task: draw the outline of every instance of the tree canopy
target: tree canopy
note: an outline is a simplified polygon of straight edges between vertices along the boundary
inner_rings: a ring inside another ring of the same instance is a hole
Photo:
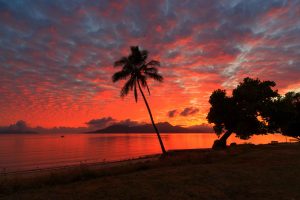
[[[282,96],[278,98],[277,98],[267,111],[268,111],[269,119],[270,126],[278,132],[280,132],[284,135],[296,138],[300,141],[300,93],[293,92],[289,92]]]
[[[261,81],[258,79],[254,79],[247,77],[232,91],[232,96],[227,96],[226,91],[219,89],[213,92],[209,100],[211,107],[207,117],[209,123],[213,123],[215,132],[219,136],[226,131],[227,131],[220,139],[222,142],[222,146],[226,145],[226,141],[231,133],[236,133],[236,136],[243,139],[247,139],[254,134],[264,134],[270,131],[273,131],[268,124],[269,117],[266,109],[279,95],[277,91],[272,88],[276,85],[274,81]]]

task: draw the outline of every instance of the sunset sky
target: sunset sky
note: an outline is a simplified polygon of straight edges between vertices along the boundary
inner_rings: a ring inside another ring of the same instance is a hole
[[[154,0],[144,1],[125,1],[53,0],[0,0],[0,126],[12,124],[22,119],[32,126],[52,127],[57,126],[86,126],[87,122],[93,119],[105,123],[109,121],[120,121],[128,119],[140,122],[149,122],[149,117],[143,101],[134,102],[133,92],[123,99],[119,96],[121,87],[125,82],[112,83],[111,77],[118,69],[112,67],[114,61],[129,54],[129,46],[138,45],[143,49],[147,49],[150,53],[149,58],[161,61],[160,73],[165,77],[163,84],[149,81],[151,95],[148,99],[156,122],[167,121],[175,125],[194,125],[207,123],[206,118],[209,107],[208,99],[213,90],[220,88],[230,90],[247,76],[264,80],[274,80],[281,95],[290,90],[300,91],[300,0],[283,1],[271,0],[190,0],[158,1]]]

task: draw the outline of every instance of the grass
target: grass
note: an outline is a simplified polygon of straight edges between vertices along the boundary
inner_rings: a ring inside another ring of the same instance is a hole
[[[168,156],[159,159],[149,160],[104,168],[93,168],[84,165],[66,170],[49,172],[49,173],[31,176],[0,176],[0,199],[300,199],[300,144],[251,145],[239,145],[235,147],[231,147],[224,151],[202,150],[176,151],[170,152]]]

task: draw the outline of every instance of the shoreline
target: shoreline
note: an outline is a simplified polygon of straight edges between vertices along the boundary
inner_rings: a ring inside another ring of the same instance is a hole
[[[191,198],[191,193],[197,199],[261,199],[259,195],[266,196],[262,199],[276,199],[284,197],[288,199],[298,199],[300,195],[299,191],[300,185],[298,178],[300,174],[300,143],[277,143],[259,145],[245,144],[229,147],[224,150],[198,149],[169,151],[167,156],[155,155],[129,160],[105,164],[97,163],[89,165],[81,165],[60,169],[28,173],[12,174],[0,177],[0,198],[9,199],[42,199],[46,196],[50,199],[101,199],[105,198],[116,199],[132,199],[138,196],[145,199],[154,199],[158,196],[165,199],[172,199],[172,191],[176,191],[176,197],[183,199]],[[287,186],[280,184],[283,180],[290,182]]]
[[[86,167],[92,169],[108,169],[111,167],[120,166],[124,166],[137,163],[150,161],[159,160],[163,156],[160,152],[156,154],[152,154],[135,157],[130,158],[126,159],[117,160],[88,162],[84,161],[78,162],[77,164],[73,164],[49,167],[36,168],[20,170],[12,171],[6,171],[4,170],[0,171],[0,175],[8,177],[18,175],[26,176],[44,174],[56,172],[60,172]],[[300,142],[293,141],[295,142],[280,142],[264,144],[255,144],[251,143],[237,144],[232,147],[228,145],[226,149],[216,150],[209,148],[182,149],[175,149],[167,151],[167,157],[174,154],[195,153],[200,153],[219,152],[226,151],[233,148],[237,148],[246,146],[257,147],[273,146],[286,145],[300,144]]]
[[[54,167],[50,167],[38,168],[13,171],[0,171],[0,175],[10,177],[8,176],[22,175],[23,177],[33,175],[38,175],[56,172],[60,172],[70,170],[77,169],[81,167],[86,167],[90,169],[96,170],[97,169],[104,169],[117,166],[121,166],[143,162],[157,160],[163,155],[161,154],[150,154],[148,155],[140,156],[127,159],[117,160],[108,161],[90,162],[81,162],[77,164],[73,164]],[[180,149],[168,150],[167,153],[168,155],[176,153],[191,152],[199,152],[197,153],[213,151],[212,150],[212,148],[200,148],[196,149]]]
[[[118,160],[100,161],[79,161],[75,163],[77,164],[68,164],[59,166],[35,168],[29,169],[10,171],[2,170],[0,171],[0,175],[7,176],[21,175],[40,174],[52,172],[62,171],[75,169],[81,167],[86,167],[99,169],[103,168],[107,168],[115,166],[120,166],[135,163],[151,160],[159,159],[159,157],[163,155],[160,153],[156,153],[158,154],[151,154],[134,157],[125,159]],[[197,148],[193,149],[178,149],[168,150],[167,152],[170,156],[170,154],[187,152],[197,152],[199,153],[204,152],[215,151],[211,148]],[[236,146],[247,146],[245,145],[255,146],[276,145],[293,144],[298,143],[298,141],[294,141],[292,142],[285,142],[262,144],[256,144],[248,143],[240,144],[236,144]],[[227,149],[230,148],[229,144],[227,148]],[[221,150],[216,150],[216,151],[220,151]]]
[[[8,172],[2,171],[1,170],[0,175],[8,176],[13,175],[24,175],[28,174],[53,172],[63,170],[68,170],[84,166],[87,167],[97,167],[102,168],[109,167],[117,165],[128,164],[137,162],[141,161],[145,161],[157,158],[161,155],[159,154],[151,154],[149,155],[141,156],[139,157],[126,159],[120,160],[105,161],[93,162],[81,162],[77,164],[63,165],[64,166],[49,167],[30,169],[25,170],[9,171]]]

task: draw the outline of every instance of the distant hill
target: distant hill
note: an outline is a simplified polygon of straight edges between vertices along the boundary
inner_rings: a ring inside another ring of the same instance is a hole
[[[0,134],[21,134],[32,133],[36,133],[38,132],[32,129],[32,128],[28,126],[26,122],[22,120],[17,121],[15,124],[13,124],[8,126],[0,127]]]
[[[0,130],[0,134],[28,134],[39,133],[35,131],[25,130],[20,130],[22,131],[18,130]]]
[[[90,130],[92,130],[87,127],[61,127],[45,128],[40,126],[34,127],[28,126],[26,122],[22,120],[20,120],[13,124],[6,126],[0,126],[0,134],[21,134],[40,133],[80,133],[85,132]]]
[[[155,132],[153,128],[152,124],[147,124],[134,126],[130,126],[121,124],[117,124],[109,126],[106,128],[90,132],[88,133],[153,133]],[[158,129],[161,133],[202,133],[213,132],[213,130],[211,127],[204,125],[194,126],[186,128],[179,126],[174,126],[167,122],[160,122],[162,123],[157,123],[156,125]]]

